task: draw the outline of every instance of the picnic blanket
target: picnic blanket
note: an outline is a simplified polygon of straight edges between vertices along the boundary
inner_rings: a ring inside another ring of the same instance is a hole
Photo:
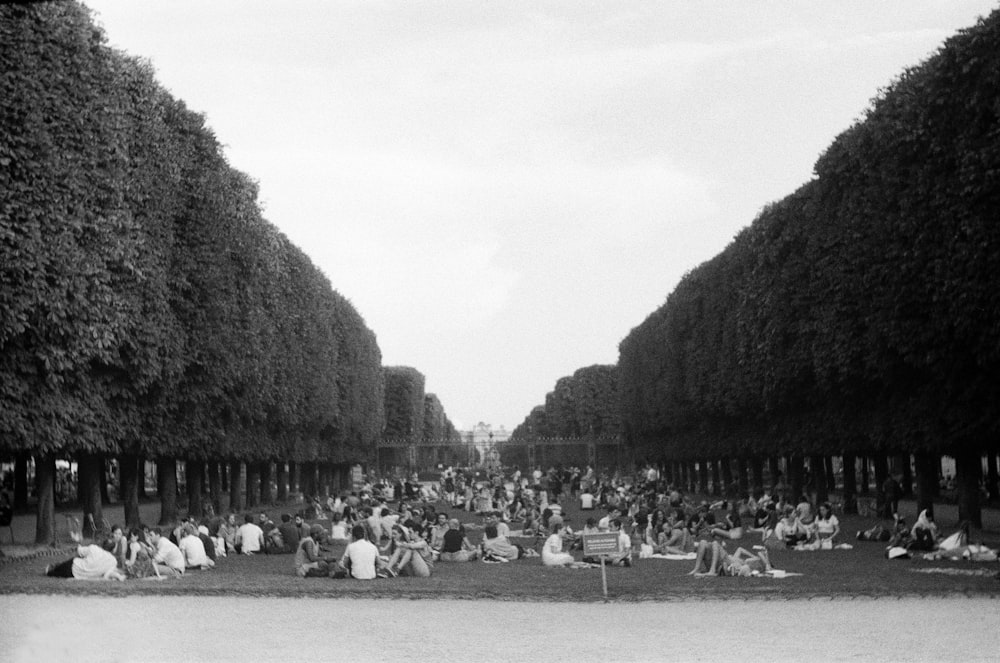
[[[661,559],[675,561],[686,561],[695,560],[697,557],[696,553],[681,554],[658,554],[660,553],[653,554],[648,557],[650,559]]]

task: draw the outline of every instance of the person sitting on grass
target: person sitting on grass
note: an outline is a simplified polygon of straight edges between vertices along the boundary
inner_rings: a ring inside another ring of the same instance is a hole
[[[160,530],[153,528],[149,532],[149,541],[154,551],[153,561],[156,565],[158,574],[170,577],[182,576],[186,566],[184,556],[180,549]]]
[[[442,511],[436,514],[436,522],[429,530],[429,543],[433,551],[440,553],[444,543],[444,537],[449,529],[449,520],[447,512]]]
[[[72,532],[71,536],[78,545],[76,555],[59,564],[46,566],[45,574],[50,577],[74,578],[85,580],[113,580],[124,581],[126,576],[119,571],[116,556],[99,546],[94,544],[84,545],[79,532]]]
[[[922,551],[931,551],[937,548],[939,535],[937,526],[934,520],[933,515],[928,509],[924,509],[920,513],[910,533],[911,541],[908,546],[909,550]]]
[[[734,540],[742,538],[743,534],[743,528],[738,509],[738,504],[734,503],[722,522],[716,524],[710,531],[713,538],[724,539]]]
[[[313,577],[325,577],[329,575],[329,562],[321,556],[319,548],[325,533],[324,528],[317,524],[311,526],[306,536],[299,539],[295,553],[294,567],[297,575],[302,578]]]
[[[365,526],[357,523],[352,529],[352,541],[346,548],[340,563],[347,571],[350,577],[361,580],[369,580],[377,578],[377,569],[384,568],[384,563],[379,557],[379,552],[377,547],[367,539],[367,534]]]
[[[224,541],[226,553],[236,552],[236,533],[238,528],[236,524],[236,514],[230,513],[226,519],[220,523],[216,536]]]
[[[680,509],[668,513],[658,538],[657,543],[654,547],[654,554],[665,554],[682,555],[695,551],[695,541],[689,530],[684,526],[683,513]]]
[[[783,516],[774,528],[773,537],[787,548],[793,548],[800,543],[804,542],[808,537],[805,529],[799,521],[795,508],[789,505],[785,507]]]
[[[387,548],[389,559],[386,565],[389,575],[425,578],[430,577],[433,567],[433,558],[430,547],[425,540],[412,535],[408,528],[400,524],[394,524],[390,531],[390,542]]]
[[[567,552],[563,552],[563,539],[560,532],[562,525],[558,523],[552,527],[550,535],[543,545],[542,554],[542,562],[544,566],[563,566],[575,563],[573,556]]]
[[[840,531],[839,522],[838,518],[833,514],[832,507],[829,502],[824,502],[819,506],[816,521],[815,521],[817,537],[821,548],[832,548],[834,544],[834,540]]]
[[[458,519],[453,518],[448,521],[449,529],[444,535],[442,548],[440,555],[440,561],[445,562],[464,562],[473,561],[477,558],[478,552],[470,543],[464,532]]]
[[[348,537],[348,527],[346,522],[342,520],[342,514],[334,511],[331,516],[331,528],[329,538],[336,541],[346,541]]]
[[[125,571],[128,578],[149,579],[157,580],[162,579],[153,560],[153,550],[146,541],[143,530],[139,528],[133,528],[129,531],[128,540],[128,555],[125,561]]]
[[[181,537],[178,547],[183,555],[186,569],[200,569],[205,570],[213,568],[216,564],[208,556],[204,544],[201,539],[197,530],[194,525],[187,523],[182,529]]]
[[[296,553],[299,547],[299,542],[303,537],[304,531],[299,527],[297,522],[293,522],[291,514],[285,513],[281,515],[281,524],[277,527],[282,541],[282,548],[271,552],[285,554]],[[308,534],[308,530],[304,533]]]
[[[246,514],[244,524],[238,528],[235,537],[235,549],[242,554],[249,555],[259,552],[264,548],[264,534],[262,529],[253,522],[253,516],[250,514]]]

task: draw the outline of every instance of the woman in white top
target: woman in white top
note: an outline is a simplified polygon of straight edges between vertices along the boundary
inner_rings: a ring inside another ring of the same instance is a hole
[[[832,506],[828,503],[822,503],[818,508],[818,514],[815,523],[816,533],[821,547],[832,547],[834,538],[838,535],[840,531],[838,518],[832,512]]]
[[[557,523],[552,526],[550,535],[544,544],[541,557],[544,566],[562,566],[574,563],[574,559],[572,555],[563,551],[563,541],[560,531],[562,527],[561,523]]]

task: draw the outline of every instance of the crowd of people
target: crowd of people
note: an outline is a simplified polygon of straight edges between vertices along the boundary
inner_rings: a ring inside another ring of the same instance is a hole
[[[770,552],[776,549],[810,551],[852,547],[842,540],[840,523],[830,503],[813,504],[808,500],[787,501],[781,492],[764,491],[735,501],[695,501],[661,479],[655,468],[646,468],[634,475],[600,475],[588,467],[498,474],[475,475],[447,468],[436,483],[420,483],[415,477],[369,482],[358,489],[322,500],[307,498],[297,514],[283,513],[276,524],[266,511],[209,519],[202,524],[190,517],[172,529],[141,527],[125,532],[116,526],[103,545],[84,545],[78,534],[73,537],[81,543],[74,558],[45,569],[49,576],[92,579],[169,578],[211,568],[228,555],[291,555],[291,568],[301,578],[354,578],[431,577],[439,565],[473,562],[501,564],[539,556],[542,566],[584,568],[607,564],[630,567],[638,556],[695,560],[692,575],[752,576],[772,573]],[[907,534],[910,545],[933,551],[941,539],[930,515],[925,511]],[[616,534],[617,550],[601,556],[586,553],[585,536],[600,533]],[[562,507],[571,501],[584,514],[581,528],[574,530]],[[904,532],[897,518],[895,536]]]

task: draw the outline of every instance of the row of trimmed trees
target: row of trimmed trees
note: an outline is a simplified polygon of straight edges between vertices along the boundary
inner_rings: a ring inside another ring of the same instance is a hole
[[[451,465],[464,463],[469,452],[462,444],[461,437],[448,417],[438,397],[432,393],[425,393],[425,376],[414,368],[406,366],[390,366],[384,368],[385,399],[385,423],[384,438],[400,446],[386,448],[380,455],[379,464],[383,467],[430,467],[439,463]],[[413,447],[414,458],[407,457]]]
[[[668,464],[678,472],[749,472],[751,477],[782,471],[797,490],[808,462],[813,477],[828,476],[831,456],[844,468],[845,500],[850,508],[858,458],[869,458],[879,486],[894,465],[906,475],[914,458],[919,506],[929,506],[936,491],[942,454],[956,458],[960,517],[978,524],[982,473],[995,494],[1000,433],[1000,194],[1000,10],[953,37],[928,61],[908,70],[876,99],[864,119],[838,137],[815,164],[815,178],[787,197],[765,208],[720,254],[689,272],[663,304],[621,342],[619,361],[621,420],[625,436],[637,455]],[[528,419],[537,431],[555,417],[568,435],[586,432],[563,427],[567,389],[558,388]]]
[[[243,503],[242,476],[252,485],[270,485],[261,475],[301,465],[306,485],[371,455],[383,429],[383,375],[376,337],[354,308],[300,250],[261,216],[255,183],[229,166],[203,117],[191,111],[158,84],[149,65],[111,49],[83,6],[74,2],[0,6],[0,454],[16,458],[19,475],[29,455],[34,458],[39,506],[37,541],[54,540],[53,481],[56,457],[77,459],[84,512],[99,516],[102,458],[117,457],[128,524],[137,523],[140,459],[158,459],[165,522],[175,516],[176,458],[185,461],[190,511],[200,512],[204,482],[212,495],[233,485],[234,508]]]

